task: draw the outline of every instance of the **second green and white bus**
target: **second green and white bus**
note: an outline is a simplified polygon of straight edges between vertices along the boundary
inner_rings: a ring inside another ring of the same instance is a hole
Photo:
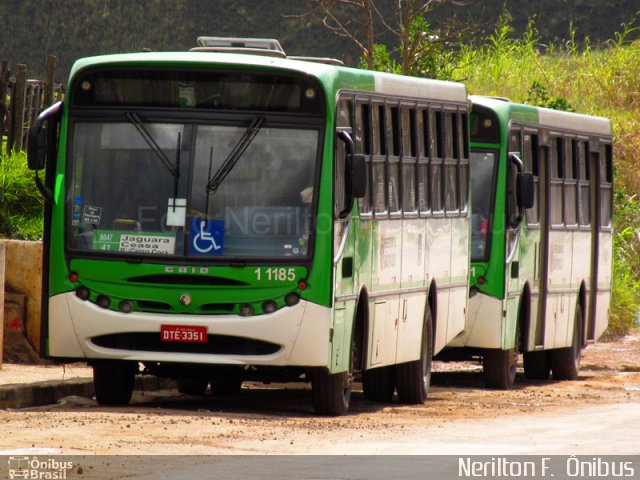
[[[175,377],[182,392],[203,395],[210,383],[213,394],[238,393],[243,381],[311,380],[314,409],[321,414],[341,414],[348,408],[352,381],[360,375],[366,397],[386,401],[397,391],[400,402],[424,402],[430,381],[431,357],[465,329],[468,289],[470,229],[469,195],[468,102],[465,85],[370,72],[286,57],[275,41],[203,39],[197,52],[125,54],[81,59],[72,68],[65,101],[45,110],[31,131],[29,162],[33,169],[47,168],[41,187],[46,199],[42,350],[51,359],[86,361],[93,366],[97,401],[101,404],[128,404],[137,372]]]
[[[496,98],[471,97],[471,153],[472,219],[471,274],[469,309],[465,331],[450,344],[449,355],[482,356],[485,384],[495,388],[508,388],[514,383],[518,353],[522,353],[526,378],[547,379],[552,371],[554,379],[575,379],[578,375],[582,347],[600,337],[607,328],[612,280],[612,208],[613,194],[612,133],[610,123],[607,119],[517,104]],[[533,182],[519,182],[520,177],[533,176]]]

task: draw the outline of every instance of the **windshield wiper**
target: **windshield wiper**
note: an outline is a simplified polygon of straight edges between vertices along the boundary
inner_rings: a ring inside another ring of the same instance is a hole
[[[180,139],[180,134],[178,138],[178,148],[176,161],[177,165],[173,164],[162,150],[149,132],[144,126],[138,115],[132,112],[127,112],[126,115],[127,119],[131,122],[151,149],[171,175],[177,179],[179,174],[179,161]]]
[[[242,136],[224,161],[215,173],[213,177],[210,176],[207,186],[207,193],[214,193],[222,183],[235,166],[240,158],[244,153],[259,132],[265,120],[263,117],[256,117],[247,128]]]

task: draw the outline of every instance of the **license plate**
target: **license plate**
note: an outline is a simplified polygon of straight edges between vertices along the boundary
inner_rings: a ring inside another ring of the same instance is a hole
[[[165,342],[175,342],[198,343],[207,343],[207,327],[201,326],[164,325],[161,325],[161,340]]]

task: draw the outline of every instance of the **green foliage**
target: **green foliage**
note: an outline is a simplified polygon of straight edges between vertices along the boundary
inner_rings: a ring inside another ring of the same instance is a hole
[[[9,155],[1,155],[0,160],[0,237],[28,240],[42,239],[43,231],[43,200],[41,195],[34,185],[33,172],[28,170],[25,153],[20,152]]]
[[[566,99],[562,97],[549,97],[547,88],[535,79],[532,85],[528,92],[527,100],[524,102],[529,104],[553,109],[574,112],[575,111]]]
[[[608,334],[613,337],[619,336],[629,332],[635,326],[638,315],[640,292],[640,206],[636,195],[630,196],[618,191],[615,195],[614,238],[613,265],[613,286],[610,319]]]

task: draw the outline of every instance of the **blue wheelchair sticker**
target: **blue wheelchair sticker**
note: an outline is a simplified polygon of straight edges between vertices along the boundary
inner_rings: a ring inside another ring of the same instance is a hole
[[[189,253],[193,255],[205,255],[209,256],[216,255],[222,255],[224,250],[224,221],[218,220],[208,221],[201,219],[193,219],[191,223]]]

